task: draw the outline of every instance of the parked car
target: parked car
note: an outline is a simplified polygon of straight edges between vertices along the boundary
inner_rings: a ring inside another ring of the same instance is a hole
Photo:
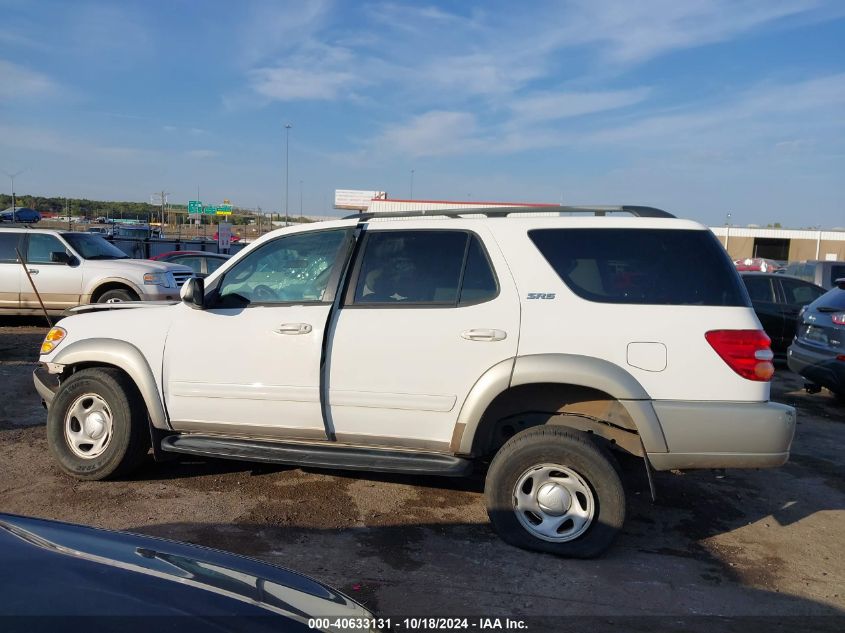
[[[845,401],[845,278],[838,280],[837,285],[805,308],[800,315],[797,336],[788,351],[788,367],[808,380],[809,391],[816,391],[820,387],[824,387],[835,393],[840,400]]]
[[[47,309],[51,314],[60,314],[67,309],[81,304],[178,299],[179,289],[193,273],[188,267],[170,263],[128,259],[127,255],[100,236],[94,233],[22,228],[2,228],[0,232],[0,314],[41,314],[41,307],[29,281],[31,277]],[[20,250],[26,265],[25,270],[17,259],[16,248]]]
[[[737,270],[743,272],[747,271],[768,272],[775,272],[782,268],[782,264],[774,260],[763,258],[746,258],[734,260],[734,264]]]
[[[802,308],[825,293],[825,289],[807,281],[777,273],[742,272],[741,276],[751,299],[754,310],[766,333],[772,341],[771,346],[776,358],[785,359],[787,350],[795,335],[798,322],[798,315]]]
[[[739,276],[709,228],[645,206],[613,209],[636,217],[606,215],[608,208],[554,208],[561,214],[538,217],[524,208],[361,214],[347,219],[278,229],[253,242],[206,279],[192,278],[182,287],[182,303],[110,312],[111,306],[91,306],[48,332],[33,381],[48,408],[47,441],[61,471],[91,481],[126,475],[145,459],[152,440],[157,456],[173,453],[320,467],[449,476],[466,476],[478,464],[486,468],[485,499],[492,526],[505,541],[520,547],[575,557],[595,557],[608,547],[625,522],[625,494],[613,450],[642,458],[648,469],[774,467],[786,462],[795,427],[795,409],[769,401],[772,352]],[[238,346],[197,343],[235,340]]]
[[[0,212],[0,222],[8,222],[33,224],[39,222],[42,218],[40,213],[33,209],[25,207],[18,207],[14,209],[9,208],[4,211]]]
[[[87,229],[87,232],[92,233],[96,233],[102,235],[106,237],[112,237],[114,234],[114,228],[111,226],[92,226]]]
[[[232,256],[225,254],[213,253],[202,251],[171,251],[149,258],[152,260],[176,263],[190,267],[197,274],[207,275],[213,272],[229,259]]]
[[[814,260],[788,263],[783,273],[790,276],[796,277],[820,286],[828,290],[836,287],[836,279],[845,278],[845,261],[826,261]]]
[[[361,620],[375,618],[364,607],[339,592],[307,576],[257,560],[217,550],[163,539],[0,513],[0,596],[0,617],[23,617],[127,617],[169,616],[179,621],[179,630],[214,631],[245,630],[242,618],[249,618],[249,631],[309,631],[315,619],[351,618]],[[318,625],[316,630],[331,630]]]

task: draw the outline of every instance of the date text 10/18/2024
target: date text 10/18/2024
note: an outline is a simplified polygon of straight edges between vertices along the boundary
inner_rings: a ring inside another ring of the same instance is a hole
[[[345,631],[415,630],[445,631],[450,630],[527,630],[528,626],[524,620],[507,618],[463,618],[412,617],[408,618],[319,618],[309,619],[308,624],[309,628],[318,629],[329,629]]]

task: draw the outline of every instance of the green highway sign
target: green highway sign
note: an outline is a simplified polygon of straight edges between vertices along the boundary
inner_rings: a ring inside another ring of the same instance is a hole
[[[213,205],[205,205],[200,201],[193,200],[188,202],[188,214],[195,214],[218,215],[231,215],[233,208],[231,204]]]

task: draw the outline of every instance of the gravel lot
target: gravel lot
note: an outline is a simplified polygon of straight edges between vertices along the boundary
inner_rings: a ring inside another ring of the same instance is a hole
[[[330,472],[209,460],[148,464],[130,480],[113,482],[78,482],[60,475],[47,452],[44,424],[45,414],[31,385],[30,374],[44,330],[39,321],[4,319],[0,325],[0,510],[168,537],[255,556],[314,576],[342,589],[382,615],[569,616],[674,616],[673,622],[690,622],[695,615],[750,616],[845,615],[845,460],[842,449],[845,432],[845,408],[825,392],[811,396],[803,393],[801,378],[781,368],[773,384],[774,399],[799,407],[798,431],[790,462],[779,470],[657,473],[658,502],[651,503],[644,474],[636,463],[623,465],[630,485],[627,529],[608,554],[596,561],[569,561],[505,546],[490,529],[482,503],[482,479],[460,480]],[[824,626],[843,623],[836,618],[823,620]]]

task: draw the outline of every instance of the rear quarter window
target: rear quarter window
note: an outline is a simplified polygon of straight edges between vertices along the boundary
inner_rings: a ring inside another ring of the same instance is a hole
[[[722,246],[708,230],[630,229],[536,229],[528,232],[530,239],[566,285],[577,295],[589,301],[620,304],[734,306],[750,307],[750,301],[740,279]]]
[[[845,278],[845,265],[841,264],[836,264],[831,266],[830,285],[834,285],[837,279]]]

